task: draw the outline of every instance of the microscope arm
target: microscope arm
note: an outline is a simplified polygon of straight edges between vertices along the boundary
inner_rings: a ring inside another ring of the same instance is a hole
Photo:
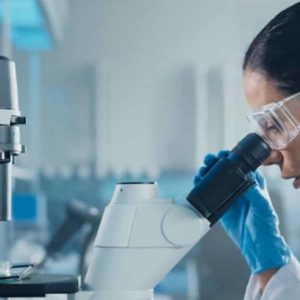
[[[192,247],[207,233],[210,228],[210,223],[191,207],[174,204],[170,210],[164,217],[162,223],[162,233],[167,241],[171,244],[176,247]]]
[[[177,248],[190,247],[199,241],[200,238],[208,231],[210,223],[191,207],[179,205],[169,200],[161,200],[156,204],[147,204],[143,203],[135,205],[111,205],[106,208],[103,217],[95,242],[95,247],[114,247],[137,248]]]
[[[91,299],[106,300],[128,300],[150,300],[153,296],[153,289],[182,258],[206,233],[210,227],[210,223],[191,207],[182,206],[170,201],[156,198],[139,200],[139,190],[146,187],[130,185],[116,186],[115,195],[110,204],[106,207],[94,245],[94,251],[85,282],[89,289],[94,291]],[[135,197],[123,197],[127,190],[136,194]]]
[[[91,299],[104,300],[148,300],[153,299],[153,288],[205,234],[213,224],[217,222],[230,207],[254,182],[249,174],[257,169],[270,154],[272,150],[261,137],[254,133],[250,133],[239,142],[226,157],[219,160],[193,189],[186,199],[194,206],[189,208],[178,205],[170,201],[159,199],[157,186],[154,182],[146,183],[134,182],[117,184],[111,202],[106,208],[95,243],[94,253],[86,278],[86,283],[94,292]]]

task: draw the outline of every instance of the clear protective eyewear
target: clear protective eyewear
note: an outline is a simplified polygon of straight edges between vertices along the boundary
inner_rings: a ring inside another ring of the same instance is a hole
[[[299,92],[278,102],[271,103],[263,106],[260,110],[249,114],[247,118],[254,127],[254,129],[269,145],[273,149],[279,150],[286,148],[289,143],[300,133],[300,92]]]

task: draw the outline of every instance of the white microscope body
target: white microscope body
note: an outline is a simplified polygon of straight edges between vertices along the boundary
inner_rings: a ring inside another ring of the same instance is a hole
[[[85,281],[91,292],[80,292],[79,299],[116,300],[153,300],[153,289],[164,277],[182,258],[210,229],[210,223],[191,207],[179,205],[169,200],[159,199],[158,192],[158,187],[156,183],[121,183],[116,186],[111,202],[106,208],[95,240],[93,254]]]
[[[154,287],[209,230],[244,192],[255,183],[249,174],[257,169],[270,154],[272,150],[263,139],[255,133],[250,133],[239,142],[226,157],[221,158],[206,174],[187,196],[188,201],[192,207],[181,206],[169,200],[159,199],[157,184],[153,183],[121,183],[116,186],[111,203],[106,208],[95,242],[93,256],[87,274],[85,283],[90,289],[89,293],[82,292],[82,300],[152,300]]]

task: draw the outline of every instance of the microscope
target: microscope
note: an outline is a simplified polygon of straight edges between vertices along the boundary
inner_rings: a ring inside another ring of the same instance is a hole
[[[200,182],[190,193],[187,198],[190,205],[186,206],[179,205],[170,200],[159,198],[158,185],[154,182],[124,182],[116,185],[110,204],[106,207],[94,244],[94,251],[85,280],[85,284],[90,291],[78,293],[78,300],[154,300],[153,289],[174,266],[179,262],[222,216],[231,206],[237,198],[243,194],[254,183],[249,174],[257,169],[270,154],[271,149],[261,137],[255,133],[250,133],[235,146],[227,157],[220,159],[209,171]]]
[[[20,130],[19,125],[26,124],[26,118],[21,116],[21,113],[19,107],[17,87],[16,74],[15,66],[14,62],[3,56],[0,56],[0,133],[0,221],[11,221],[12,217],[11,199],[12,183],[12,165],[16,156],[17,156],[21,153],[25,152],[25,146],[20,143]]]
[[[12,164],[14,163],[15,157],[24,152],[25,152],[25,146],[21,144],[20,137],[20,125],[26,124],[26,118],[22,116],[19,107],[16,74],[15,63],[6,57],[0,55],[0,226],[4,225],[8,222],[12,221]],[[78,291],[79,283],[77,276],[48,274],[42,274],[31,264],[16,264],[6,261],[0,261],[0,299],[7,299],[10,297],[44,297],[49,294],[67,294],[69,299],[72,299],[74,294]]]

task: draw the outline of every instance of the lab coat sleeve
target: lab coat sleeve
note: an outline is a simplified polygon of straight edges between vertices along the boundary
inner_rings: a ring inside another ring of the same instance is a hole
[[[245,300],[296,300],[300,299],[300,264],[296,258],[293,255],[290,262],[275,273],[268,283],[263,292],[263,293],[260,292],[259,285],[256,275],[250,277],[250,280],[247,287],[244,299]]]

